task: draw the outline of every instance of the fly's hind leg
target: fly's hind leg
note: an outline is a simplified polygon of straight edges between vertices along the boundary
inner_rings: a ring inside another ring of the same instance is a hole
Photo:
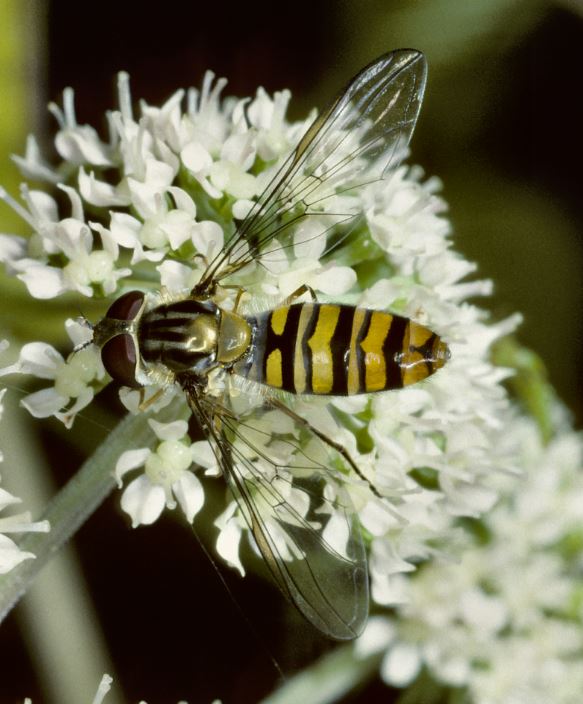
[[[306,293],[309,293],[313,303],[318,301],[315,291],[308,284],[303,284],[299,287],[288,296],[283,303],[283,305],[289,305]]]
[[[374,495],[379,498],[383,498],[372,482],[364,475],[350,454],[342,444],[337,442],[316,428],[304,418],[298,415],[283,403],[275,398],[270,398],[269,403],[275,408],[283,412],[303,427],[311,432],[340,455],[356,474],[367,484]]]

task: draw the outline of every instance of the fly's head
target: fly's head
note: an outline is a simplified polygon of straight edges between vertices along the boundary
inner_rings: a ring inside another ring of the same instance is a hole
[[[124,386],[138,388],[144,385],[144,381],[140,377],[140,355],[137,334],[137,326],[145,305],[145,293],[138,291],[132,291],[123,295],[114,302],[107,311],[106,315],[93,329],[93,343],[100,347],[103,365],[112,378]]]

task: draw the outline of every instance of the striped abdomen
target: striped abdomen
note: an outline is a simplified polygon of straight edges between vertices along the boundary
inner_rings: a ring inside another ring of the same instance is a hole
[[[255,328],[253,355],[233,368],[236,373],[272,387],[299,394],[349,395],[399,388],[422,380],[443,366],[449,355],[448,348],[435,333],[409,319],[379,311],[345,305],[310,303],[299,303],[280,307],[262,314],[250,322]]]

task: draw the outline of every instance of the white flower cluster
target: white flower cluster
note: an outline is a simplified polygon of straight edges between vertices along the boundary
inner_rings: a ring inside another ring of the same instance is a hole
[[[96,390],[102,389],[105,372],[99,355],[90,346],[79,350],[66,361],[54,347],[43,342],[27,343],[21,348],[18,361],[0,370],[0,376],[12,374],[25,374],[53,381],[53,386],[42,389],[27,396],[21,402],[31,415],[37,418],[56,417],[70,428],[77,413],[92,402]],[[64,325],[73,346],[82,345],[90,339],[90,331],[75,320],[67,320]]]
[[[460,563],[434,562],[421,568],[412,580],[401,579],[403,603],[397,610],[395,620],[372,622],[359,645],[361,653],[383,647],[387,649],[380,672],[387,683],[400,687],[409,685],[425,666],[438,682],[453,688],[466,687],[474,704],[534,703],[577,704],[583,691],[583,603],[582,599],[583,539],[581,508],[583,501],[583,437],[565,429],[546,446],[542,445],[538,428],[530,420],[518,418],[508,424],[500,441],[514,445],[522,473],[520,482],[507,482],[502,489],[502,499],[478,525],[472,546],[463,553]]]
[[[33,522],[29,512],[0,517],[0,575],[8,572],[25,560],[35,558],[34,554],[20,549],[6,534],[14,534],[30,532],[48,532],[50,528],[48,521]],[[0,512],[21,502],[19,498],[0,487]],[[7,389],[0,389],[0,421],[4,412],[3,399]],[[0,353],[7,349],[8,343],[4,340],[0,340]],[[5,459],[0,448],[0,464]]]
[[[437,179],[424,180],[420,169],[399,167],[384,181],[364,187],[356,200],[366,222],[358,242],[350,240],[322,263],[326,239],[300,229],[292,248],[237,275],[251,299],[265,295],[278,302],[305,283],[320,297],[394,311],[432,327],[449,343],[453,358],[436,376],[413,389],[335,401],[327,412],[319,399],[303,399],[304,414],[344,445],[386,499],[380,501],[365,487],[355,486],[352,498],[371,540],[371,570],[374,598],[383,605],[400,600],[399,583],[393,576],[413,570],[416,563],[450,547],[457,516],[479,516],[493,504],[495,493],[492,476],[512,469],[511,453],[498,441],[508,419],[508,402],[501,383],[506,373],[488,363],[491,344],[515,327],[519,318],[489,326],[484,312],[467,302],[467,298],[488,293],[489,283],[461,281],[474,267],[452,251]],[[179,293],[192,287],[201,275],[202,261],[218,251],[307,128],[310,120],[291,124],[284,118],[290,94],[285,91],[270,97],[260,89],[252,100],[221,99],[224,82],[207,73],[201,90],[178,91],[161,108],[141,104],[139,116],[133,113],[127,75],[119,75],[119,110],[108,113],[109,137],[103,141],[92,127],[76,124],[72,91],[65,91],[63,110],[51,106],[60,126],[54,144],[63,162],[53,168],[43,160],[32,137],[24,158],[16,159],[25,176],[53,184],[67,196],[64,210],[46,193],[22,187],[23,205],[2,194],[30,225],[30,237],[0,236],[0,261],[26,285],[32,297],[51,298],[72,290],[84,296],[115,296],[128,286],[154,292],[162,287]],[[164,507],[180,506],[190,521],[202,505],[202,490],[190,467],[190,459],[214,472],[208,447],[191,447],[182,425],[152,425],[160,445],[154,453],[144,449],[119,458],[117,477],[145,465],[145,473],[127,485],[122,502],[135,524],[153,522]],[[42,342],[26,345],[12,371],[31,373],[54,382],[52,387],[27,398],[26,405],[35,416],[55,415],[68,424],[105,381],[98,352],[92,345],[66,360]],[[219,550],[236,566],[242,524],[235,530],[233,508],[228,506],[220,525]],[[70,322],[68,330],[75,344],[81,338]],[[314,217],[303,228],[322,227]]]

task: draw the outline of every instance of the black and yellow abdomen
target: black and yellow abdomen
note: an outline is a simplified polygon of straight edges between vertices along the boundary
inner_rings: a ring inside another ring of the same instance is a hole
[[[234,371],[248,378],[275,388],[298,394],[349,395],[400,388],[424,379],[442,367],[449,356],[448,348],[437,335],[427,328],[406,318],[380,311],[345,305],[318,303],[299,303],[279,307],[248,320],[255,330],[253,349],[243,364],[235,365]]]

